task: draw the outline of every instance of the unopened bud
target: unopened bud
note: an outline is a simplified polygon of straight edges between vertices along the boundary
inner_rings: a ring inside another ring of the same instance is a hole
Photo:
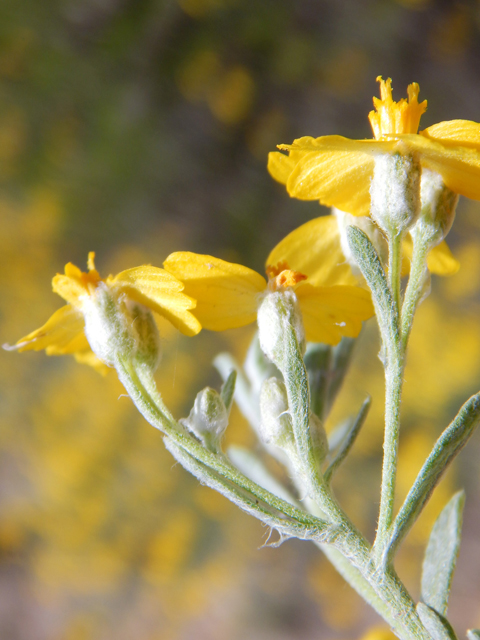
[[[260,406],[261,420],[259,434],[262,441],[266,444],[271,445],[275,445],[283,449],[288,448],[293,442],[293,437],[291,417],[288,412],[288,401],[286,388],[284,383],[277,378],[273,377],[264,381],[261,389],[260,398]]]
[[[421,214],[415,226],[411,231],[412,235],[420,235],[422,242],[427,244],[431,247],[438,245],[447,235],[454,221],[458,195],[449,189],[444,183],[441,175],[427,169],[423,169],[421,180]]]
[[[417,158],[414,154],[386,153],[375,156],[375,167],[370,189],[371,201],[371,217],[378,225],[383,230],[391,237],[396,237],[405,233],[415,222],[420,212],[420,184],[421,168]]]
[[[257,315],[260,345],[266,356],[282,370],[289,356],[289,351],[292,347],[291,342],[292,330],[298,345],[303,355],[306,346],[303,322],[296,295],[292,288],[285,289],[267,293],[259,307]]]
[[[197,394],[193,407],[188,418],[181,421],[184,426],[196,436],[198,437],[205,447],[214,452],[218,452],[221,439],[226,429],[228,422],[228,414],[225,406],[218,392],[208,386]]]
[[[245,372],[252,387],[255,392],[259,393],[263,382],[268,378],[273,376],[277,373],[279,373],[275,365],[265,357],[265,355],[260,346],[258,335],[258,332],[253,339],[248,350],[243,367]]]
[[[160,337],[157,326],[152,313],[147,307],[135,303],[131,304],[127,303],[126,308],[131,321],[131,329],[134,337],[135,347],[134,358],[137,364],[148,369],[152,374],[156,370],[160,361],[161,353]]]

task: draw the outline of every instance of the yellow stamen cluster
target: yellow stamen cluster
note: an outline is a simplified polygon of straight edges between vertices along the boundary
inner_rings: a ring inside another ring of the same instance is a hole
[[[307,279],[307,276],[301,273],[289,269],[288,264],[284,261],[279,263],[276,265],[269,265],[266,267],[266,271],[268,278],[268,289],[273,292],[291,287],[293,287],[300,282]]]
[[[392,92],[391,79],[383,80],[381,76],[377,76],[377,80],[380,84],[381,99],[374,97],[373,101],[375,109],[370,112],[368,117],[376,140],[380,140],[385,137],[400,134],[416,134],[418,130],[420,119],[427,107],[427,101],[418,104],[419,86],[416,82],[411,84],[407,87],[408,100],[402,99],[398,102],[393,101],[392,96]]]

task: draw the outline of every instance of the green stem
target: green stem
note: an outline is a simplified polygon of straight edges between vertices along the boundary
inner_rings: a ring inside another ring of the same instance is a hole
[[[377,534],[374,545],[374,556],[378,559],[382,554],[384,545],[388,538],[388,532],[393,520],[393,514],[396,483],[400,421],[400,411],[403,380],[404,360],[402,351],[398,348],[395,353],[388,353],[385,371],[385,420],[384,451],[380,507]]]
[[[191,471],[228,496],[240,506],[286,534],[315,541],[317,545],[329,544],[325,548],[327,555],[340,572],[363,597],[392,627],[402,640],[431,640],[416,613],[414,603],[392,569],[380,573],[371,559],[369,545],[347,520],[329,525],[317,517],[301,511],[282,499],[278,498],[241,474],[225,459],[208,451],[187,434],[181,432],[181,427],[170,417],[157,390],[152,377],[127,362],[117,362],[117,370],[120,378],[139,410],[150,423],[167,435],[168,447]],[[334,512],[339,508],[331,497],[330,507]]]
[[[229,481],[242,488],[273,509],[283,514],[310,529],[321,523],[319,519],[311,516],[271,493],[250,480],[242,474],[225,458],[211,452],[187,433],[182,431],[182,427],[174,420],[166,409],[151,377],[140,372],[129,361],[117,361],[116,367],[119,378],[140,412],[150,424],[170,437],[172,441],[207,466],[213,469]]]
[[[385,419],[384,452],[379,517],[376,537],[373,549],[374,556],[378,561],[382,556],[383,551],[393,519],[397,469],[400,422],[400,412],[405,358],[405,354],[402,344],[399,318],[401,274],[401,246],[402,236],[390,237],[389,248],[389,284],[396,311],[393,315],[395,322],[388,332],[382,332],[385,363]]]
[[[429,244],[421,241],[421,239],[416,233],[413,237],[413,249],[409,280],[406,291],[401,316],[402,346],[404,351],[406,351],[416,309],[421,298],[422,292],[426,277],[428,274],[426,265],[426,261],[429,249]]]
[[[389,283],[392,294],[397,309],[399,313],[401,306],[401,277],[402,255],[402,248],[403,234],[398,234],[389,238],[389,256],[388,275]]]

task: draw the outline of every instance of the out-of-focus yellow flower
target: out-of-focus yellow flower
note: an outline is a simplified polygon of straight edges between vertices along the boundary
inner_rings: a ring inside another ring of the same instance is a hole
[[[305,243],[302,251],[295,238],[286,237],[270,254],[267,268],[268,282],[258,273],[246,267],[209,256],[185,252],[172,253],[164,263],[164,268],[185,283],[185,292],[198,301],[194,313],[204,328],[215,331],[220,331],[246,325],[255,321],[260,298],[270,291],[294,289],[302,313],[307,341],[337,344],[343,336],[356,337],[361,329],[361,322],[374,315],[369,293],[359,287],[352,286],[354,280],[340,250],[324,257],[314,250],[319,246],[310,242]]]
[[[378,627],[374,627],[368,630],[359,640],[395,640],[396,636],[388,628],[379,626]]]
[[[197,334],[201,329],[200,323],[190,311],[195,307],[195,300],[183,293],[184,285],[171,274],[160,268],[147,265],[129,269],[103,280],[95,268],[94,261],[95,254],[90,252],[88,258],[88,272],[83,272],[70,262],[65,267],[65,274],[57,274],[52,281],[52,289],[68,303],[56,311],[43,326],[19,340],[12,348],[21,351],[45,349],[47,355],[58,355],[71,354],[79,361],[90,365],[102,372],[106,369],[104,365],[91,349],[84,331],[85,325],[84,314],[87,307],[91,304],[98,286],[106,286],[115,299],[121,299],[139,304],[164,317],[183,333],[190,336]]]
[[[426,109],[427,102],[418,103],[419,86],[415,82],[408,86],[408,101],[403,99],[398,102],[392,101],[391,80],[385,81],[379,76],[381,99],[373,98],[375,109],[368,116],[375,136],[375,140],[353,140],[334,135],[313,138],[308,136],[297,139],[290,145],[279,145],[279,149],[288,150],[289,156],[275,151],[269,154],[268,169],[274,179],[285,185],[290,196],[304,200],[319,200],[321,204],[332,206],[355,215],[367,216],[370,212],[370,185],[377,155],[399,153],[403,155],[410,154],[417,156],[421,165],[441,175],[446,186],[454,192],[480,201],[480,124],[471,121],[457,120],[438,123],[417,134],[420,118]]]

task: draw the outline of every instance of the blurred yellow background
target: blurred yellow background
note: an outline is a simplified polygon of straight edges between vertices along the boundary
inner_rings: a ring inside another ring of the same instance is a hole
[[[394,98],[404,97],[407,84],[416,80],[430,105],[421,126],[456,118],[480,120],[480,3],[424,0],[54,0],[4,0],[0,5],[0,310],[1,341],[11,343],[43,323],[62,302],[50,290],[50,278],[70,260],[84,269],[88,251],[95,250],[102,275],[144,263],[160,264],[172,250],[192,250],[239,262],[261,271],[268,252],[290,230],[325,211],[315,203],[294,201],[266,173],[266,156],[277,144],[300,136],[336,133],[355,138],[371,137],[367,119],[379,74],[393,78]],[[288,541],[278,549],[262,548],[269,534],[261,525],[191,478],[164,451],[161,436],[137,415],[113,373],[104,378],[71,359],[1,352],[0,503],[0,637],[10,640],[274,640],[349,640],[379,621],[341,580],[311,544]],[[480,205],[462,200],[449,243],[462,265],[457,276],[432,282],[432,296],[420,307],[407,368],[399,491],[404,496],[434,441],[465,399],[480,388],[479,290],[480,286]],[[353,455],[338,475],[334,489],[363,531],[373,533],[378,505],[382,432],[382,382],[377,337],[372,320],[360,339],[346,387],[336,404],[332,423],[356,411],[368,391],[374,398],[372,411]],[[480,523],[479,474],[480,437],[478,433],[445,480],[407,541],[397,568],[416,596],[421,553],[432,522],[454,490],[466,486],[465,536],[451,598],[451,618],[459,631],[480,625]],[[210,364],[216,352],[229,348],[241,359],[252,334],[251,329],[186,339],[165,325],[158,382],[168,406],[177,417],[186,416],[199,388],[221,383]],[[254,439],[237,410],[233,413],[227,441],[255,446]],[[370,638],[387,637],[375,630]]]

